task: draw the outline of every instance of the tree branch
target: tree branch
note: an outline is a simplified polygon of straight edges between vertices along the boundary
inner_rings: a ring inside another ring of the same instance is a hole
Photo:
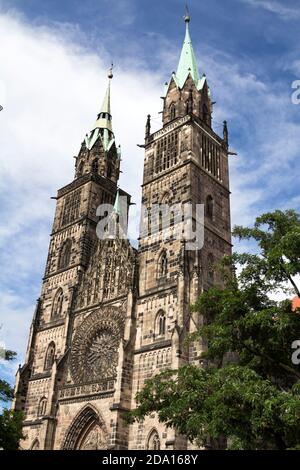
[[[297,285],[292,277],[287,271],[285,267],[284,261],[281,257],[281,267],[287,277],[287,278],[292,285],[298,297],[300,297],[300,291]]]
[[[241,345],[245,347],[249,352],[259,357],[264,358],[268,360],[273,363],[277,364],[280,367],[287,372],[288,372],[293,375],[299,379],[300,379],[300,373],[296,372],[293,368],[283,363],[279,362],[278,362],[270,356],[269,355],[260,353],[260,352],[253,349],[247,345],[242,341],[241,340]]]

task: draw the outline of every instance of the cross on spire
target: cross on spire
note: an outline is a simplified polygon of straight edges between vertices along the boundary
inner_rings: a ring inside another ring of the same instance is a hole
[[[185,22],[189,23],[190,21],[190,15],[188,5],[186,2],[186,9],[184,19]]]

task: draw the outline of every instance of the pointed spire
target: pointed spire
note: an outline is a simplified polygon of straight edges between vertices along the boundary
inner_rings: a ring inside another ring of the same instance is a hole
[[[121,211],[120,196],[119,189],[118,187],[115,200],[113,210],[114,213],[120,216],[121,215]]]
[[[112,223],[113,233],[117,238],[122,239],[127,239],[127,217],[128,207],[124,199],[124,196],[120,196],[120,191],[118,187],[117,190],[111,218]]]
[[[200,79],[196,59],[193,48],[189,30],[190,17],[189,12],[186,6],[186,13],[184,17],[186,28],[185,37],[178,66],[176,74],[174,78],[180,88],[182,88],[190,72],[192,77],[197,88],[199,89],[200,83]]]
[[[108,77],[109,80],[106,92],[101,108],[100,113],[98,114],[96,122],[93,129],[106,129],[112,132],[112,118],[111,114],[110,95],[110,82],[113,77],[112,68],[113,70],[113,64],[109,70]]]
[[[90,133],[86,135],[85,140],[86,147],[91,150],[94,145],[99,138],[101,138],[103,145],[105,151],[108,151],[114,142],[114,134],[112,128],[112,120],[110,100],[110,82],[113,77],[112,68],[113,70],[113,63],[110,69],[109,68],[108,77],[109,80],[107,88],[100,112],[97,116],[97,119]]]
[[[109,80],[105,96],[103,100],[103,102],[101,108],[100,113],[103,113],[111,115],[110,97],[110,80]]]

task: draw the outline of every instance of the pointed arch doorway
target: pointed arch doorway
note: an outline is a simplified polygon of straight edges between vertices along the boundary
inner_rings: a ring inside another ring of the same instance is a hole
[[[108,436],[104,422],[95,408],[88,404],[84,409],[79,412],[71,424],[68,430],[62,446],[62,450],[106,450],[108,447]]]

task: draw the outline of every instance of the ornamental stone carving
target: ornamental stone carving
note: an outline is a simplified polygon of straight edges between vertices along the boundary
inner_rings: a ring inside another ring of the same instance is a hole
[[[123,334],[124,324],[124,315],[120,309],[115,307],[107,307],[91,313],[82,323],[78,328],[74,337],[71,353],[71,373],[75,383],[86,382],[92,382],[115,378],[118,360],[118,349],[121,338]]]
[[[80,450],[103,450],[107,449],[107,440],[102,428],[97,424],[94,425],[94,426],[88,433],[84,438],[79,447]]]
[[[134,288],[136,283],[135,276],[136,251],[132,248],[127,240],[119,239],[113,240],[101,240],[96,243],[92,252],[89,265],[82,278],[78,291],[76,301],[76,309],[80,309],[99,304],[101,302],[127,295],[129,290]]]

